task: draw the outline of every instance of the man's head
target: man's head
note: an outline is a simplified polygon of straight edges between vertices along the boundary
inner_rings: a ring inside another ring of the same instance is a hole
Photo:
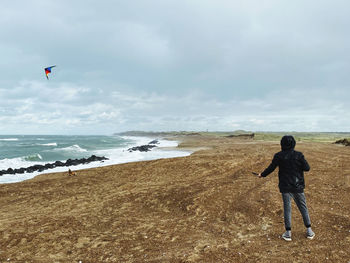
[[[281,145],[282,151],[293,149],[294,149],[294,148],[296,144],[296,142],[294,138],[292,138],[294,137],[290,135],[287,135],[283,136],[280,143]]]

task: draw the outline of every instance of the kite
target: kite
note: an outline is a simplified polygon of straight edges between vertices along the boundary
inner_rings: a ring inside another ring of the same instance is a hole
[[[51,73],[51,69],[54,67],[56,67],[56,65],[48,67],[47,67],[43,70],[45,70],[46,78],[49,79],[48,77],[49,76],[47,75]]]

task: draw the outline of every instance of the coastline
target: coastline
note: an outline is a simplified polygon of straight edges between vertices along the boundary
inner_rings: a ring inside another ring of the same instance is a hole
[[[135,142],[127,147],[104,150],[100,150],[95,154],[106,156],[108,156],[109,160],[105,160],[101,162],[93,162],[86,164],[82,164],[71,166],[56,167],[45,171],[40,172],[36,171],[31,173],[17,174],[5,174],[0,177],[0,184],[16,183],[31,179],[39,175],[56,173],[61,172],[67,172],[69,168],[73,171],[77,171],[81,170],[113,165],[125,163],[142,161],[186,156],[194,152],[190,150],[182,150],[178,148],[179,141],[173,140],[168,140],[164,138],[154,137],[128,136],[120,136],[124,139],[131,140]],[[142,153],[140,152],[127,152],[128,148],[147,144],[155,139],[159,141],[159,145],[149,152]]]
[[[280,149],[279,142],[257,142],[250,139],[232,138],[199,135],[179,137],[179,148],[203,148],[186,157],[161,159],[127,163],[81,170],[74,176],[68,176],[66,172],[41,175],[19,183],[0,185],[0,261],[21,262],[108,262],[214,262],[329,262],[346,262],[348,258],[350,215],[350,181],[345,179],[350,175],[349,148],[331,144],[308,142],[297,142],[297,149],[303,152],[311,166],[311,171],[305,175],[307,187],[305,191],[310,209],[310,214],[316,236],[315,240],[309,242],[304,235],[304,227],[297,211],[293,209],[293,243],[284,242],[280,237],[283,232],[283,214],[276,172],[266,178],[257,178],[251,175],[251,171],[261,171],[269,164],[274,153]],[[290,248],[297,252],[290,256]],[[323,158],[327,154],[333,157],[329,159]]]

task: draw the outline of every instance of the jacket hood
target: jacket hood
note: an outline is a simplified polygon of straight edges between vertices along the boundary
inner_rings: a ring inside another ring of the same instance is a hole
[[[286,135],[282,137],[281,142],[280,141],[282,151],[290,150],[295,148],[296,142],[294,138],[292,138],[294,137],[290,135]]]

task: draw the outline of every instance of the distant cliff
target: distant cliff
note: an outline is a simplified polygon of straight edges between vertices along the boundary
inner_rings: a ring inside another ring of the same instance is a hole
[[[168,136],[181,135],[186,133],[184,132],[156,132],[138,131],[125,131],[127,132],[116,133],[113,135],[126,136],[131,136],[148,137],[164,137]]]
[[[177,136],[181,135],[188,136],[203,135],[222,136],[226,136],[230,137],[237,136],[242,136],[246,137],[249,136],[254,137],[254,134],[250,132],[239,130],[240,131],[224,132],[207,132],[187,131],[176,131],[162,132],[142,131],[128,131],[119,133],[115,133],[114,135],[125,136],[130,136],[151,137],[158,137]]]

